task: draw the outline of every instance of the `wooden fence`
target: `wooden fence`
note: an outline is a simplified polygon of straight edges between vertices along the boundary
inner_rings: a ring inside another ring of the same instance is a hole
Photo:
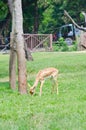
[[[35,50],[41,51],[46,50],[51,51],[52,49],[52,34],[24,34],[25,43],[26,43],[28,49],[32,51],[37,51]]]

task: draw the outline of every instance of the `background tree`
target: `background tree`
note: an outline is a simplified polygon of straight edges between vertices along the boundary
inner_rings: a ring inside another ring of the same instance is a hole
[[[23,8],[24,22],[24,33],[51,33],[58,32],[59,27],[63,25],[63,24],[70,23],[70,21],[64,17],[64,10],[68,10],[67,11],[76,22],[80,25],[84,24],[84,17],[81,12],[84,11],[86,12],[86,7],[85,0],[83,0],[81,3],[81,0],[76,0],[78,1],[72,0],[46,0],[48,1],[44,0],[32,0],[34,1],[28,0],[22,0],[23,4]],[[0,2],[1,5],[1,1],[6,5],[7,4],[6,0],[1,0]],[[4,12],[5,16],[3,20],[7,17],[8,12],[8,10],[6,14]],[[9,30],[11,29],[6,28],[5,31],[7,30],[9,33]],[[1,14],[2,10],[1,12],[0,10],[0,16]],[[9,23],[9,28],[10,28],[10,24]],[[6,8],[5,11],[7,10]],[[0,22],[1,24],[1,20]]]
[[[34,31],[35,29],[38,31],[35,32],[39,33],[52,33],[56,31],[58,31],[59,27],[66,23],[70,23],[70,21],[66,20],[64,16],[64,10],[67,10],[70,15],[74,18],[74,20],[81,24],[84,22],[84,18],[82,14],[81,16],[81,12],[82,10],[85,11],[86,9],[85,0],[82,1],[84,2],[82,2],[79,0],[76,1],[74,0],[70,2],[70,0],[46,0],[48,1],[44,0],[35,0],[31,1],[31,0],[26,1],[28,0],[23,0],[23,3],[24,7],[23,5],[24,15],[24,32],[27,33],[25,32],[33,33],[36,31]],[[38,25],[37,26],[37,27],[34,26]]]
[[[80,25],[82,25],[83,24],[84,26],[84,18],[81,12],[84,11],[86,12],[86,9],[85,0],[82,1],[82,2],[79,0],[76,1],[72,0],[66,0],[62,3],[65,3],[63,5],[65,6],[63,6],[65,11],[66,9],[67,11],[71,16],[74,20],[76,22]],[[69,20],[69,22],[70,22],[70,21]]]
[[[5,42],[5,37],[8,37],[9,33],[9,31],[7,31],[11,28],[9,28],[10,24],[10,14],[8,8],[7,3],[4,3],[4,1],[0,1],[0,39],[2,44],[6,43]]]

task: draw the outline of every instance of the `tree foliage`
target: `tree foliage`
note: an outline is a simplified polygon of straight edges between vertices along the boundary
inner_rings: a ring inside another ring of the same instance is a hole
[[[64,15],[64,10],[68,10],[67,11],[76,22],[80,25],[82,25],[84,22],[84,17],[81,12],[84,11],[86,12],[86,7],[85,0],[81,1],[81,0],[74,1],[76,0],[32,0],[22,0],[23,4],[22,9],[23,7],[23,15],[24,33],[52,33],[57,32],[60,26],[67,23],[71,23],[70,22]],[[9,12],[8,9],[7,5],[7,1],[5,0],[1,0],[0,3],[0,23],[1,25],[1,20],[4,20]]]
[[[8,8],[7,4],[2,1],[0,1],[0,20],[4,20],[6,17],[8,13]]]

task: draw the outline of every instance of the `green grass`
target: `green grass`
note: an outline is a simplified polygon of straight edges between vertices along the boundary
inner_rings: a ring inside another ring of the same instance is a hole
[[[0,130],[86,130],[86,53],[77,53],[73,52],[69,53],[47,52],[36,52],[38,53],[33,53],[34,61],[30,62],[27,62],[27,71],[28,75],[27,79],[30,84],[33,85],[35,78],[36,75],[39,70],[49,66],[55,67],[59,69],[59,76],[58,80],[59,84],[59,93],[58,97],[56,94],[51,94],[51,83],[49,79],[45,82],[43,89],[43,93],[42,97],[39,97],[39,87],[37,87],[35,96],[31,96],[30,94],[24,95],[20,95],[17,90],[13,91],[10,89],[8,80],[9,56],[7,55],[0,55]]]

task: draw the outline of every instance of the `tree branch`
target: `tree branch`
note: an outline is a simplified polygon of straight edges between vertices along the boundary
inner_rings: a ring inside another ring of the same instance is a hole
[[[84,28],[78,25],[72,18],[65,9],[64,12],[64,13],[71,21],[78,29],[86,32],[86,28]]]

